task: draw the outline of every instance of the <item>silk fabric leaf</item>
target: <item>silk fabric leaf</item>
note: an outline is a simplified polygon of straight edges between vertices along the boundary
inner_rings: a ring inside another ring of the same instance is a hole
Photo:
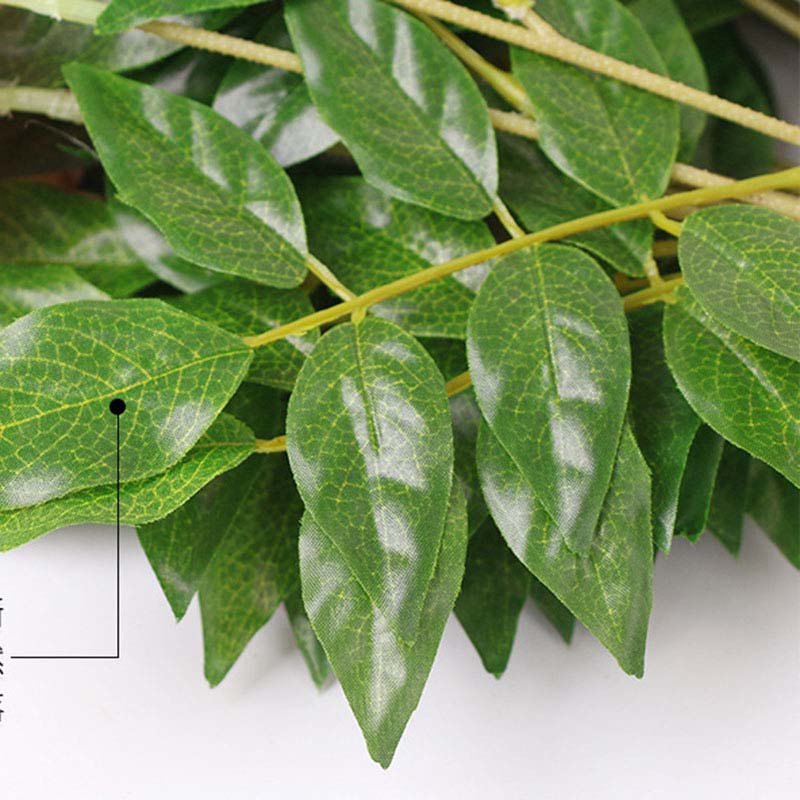
[[[286,20],[295,48],[303,63],[306,83],[315,105],[324,121],[341,136],[368,182],[392,196],[457,218],[478,219],[490,213],[498,184],[494,134],[485,101],[466,70],[423,23],[400,10],[377,0],[289,0],[285,7]]]
[[[800,519],[800,491],[782,476],[763,462],[756,459],[751,459],[748,482],[747,512],[758,524],[794,567],[800,569],[800,536],[798,536],[798,519]]]
[[[310,675],[317,688],[321,689],[330,675],[330,664],[322,646],[313,630],[304,606],[300,588],[287,597],[284,603],[295,640],[308,669]]]
[[[429,267],[494,245],[495,241],[484,222],[456,220],[414,205],[395,200],[357,177],[333,177],[307,181],[298,189],[308,224],[310,247],[353,292],[361,293]],[[371,307],[373,313],[394,322],[418,336],[465,338],[469,309],[477,290],[491,266],[487,263],[470,268],[411,292]]]
[[[545,158],[538,146],[519,137],[501,134],[497,137],[500,160],[500,194],[528,231],[535,231],[580,217],[609,210],[608,204],[557,169]],[[566,243],[575,244],[608,263],[617,270],[631,276],[644,276],[643,264],[650,254],[653,237],[653,225],[647,220],[635,220],[577,234],[562,240]]]
[[[566,644],[570,644],[574,633],[575,623],[575,617],[569,609],[540,581],[536,577],[531,576],[530,594],[535,604]]]
[[[162,17],[182,15],[215,9],[244,7],[252,4],[252,0],[112,0],[98,17],[95,28],[99,34],[118,33],[135,27],[144,22]]]
[[[569,547],[579,554],[588,553],[611,477],[626,408],[630,374],[630,352],[627,327],[619,295],[598,264],[579,250],[567,246],[546,244],[510,255],[499,261],[486,279],[474,303],[469,322],[467,351],[472,379],[481,412],[492,431],[534,488],[537,497],[555,522]]]
[[[674,103],[618,81],[589,72],[528,50],[512,48],[512,70],[529,96],[539,130],[539,143],[545,154],[558,168],[596,194],[615,206],[631,204],[662,195],[668,183],[679,142],[679,113]],[[561,34],[595,50],[659,74],[667,74],[664,62],[642,26],[633,14],[614,0],[538,0],[535,10]]]
[[[641,677],[644,666],[644,653],[648,620],[652,601],[652,536],[650,528],[649,471],[628,428],[623,431],[610,487],[590,550],[586,556],[579,556],[568,548],[561,533],[537,500],[534,490],[488,427],[483,424],[478,439],[478,466],[486,501],[492,515],[511,550],[527,567],[600,641],[612,654],[625,672]]]
[[[498,679],[506,669],[516,634],[519,617],[529,592],[531,574],[508,548],[493,521],[489,518],[472,536],[468,546],[464,576],[454,612],[478,653],[485,669]]]
[[[447,505],[447,516],[431,582],[425,593],[418,636],[412,645],[398,637],[391,623],[365,592],[360,581],[352,571],[341,550],[307,511],[302,520],[299,548],[303,598],[313,627],[322,644],[364,735],[371,757],[385,768],[389,766],[402,733],[418,703],[433,662],[446,622],[455,602],[463,574],[467,539],[465,504],[457,487],[453,485]]]
[[[733,556],[738,555],[742,540],[744,517],[746,511],[748,488],[748,475],[751,459],[747,453],[726,442],[724,446],[719,465],[707,521],[708,528],[712,533]]]
[[[682,287],[676,292],[677,302],[666,309],[664,320],[664,339],[667,362],[683,395],[701,419],[727,440],[768,463],[797,485],[800,481],[800,364],[754,344],[711,319],[686,287]]]
[[[233,335],[174,309],[155,299],[112,301],[79,301],[35,310],[0,331],[0,441],[0,509],[34,505],[82,489],[107,483],[115,477],[117,452],[114,420],[109,410],[109,400],[120,396],[129,408],[121,422],[121,477],[125,482],[153,476],[178,462],[203,434],[239,385],[252,358],[252,351]]]
[[[675,526],[675,534],[685,536],[695,542],[705,530],[718,469],[722,453],[724,440],[706,425],[701,425],[696,434],[688,455],[681,484]]]
[[[87,127],[104,166],[124,202],[140,211],[159,228],[178,255],[200,266],[282,288],[299,286],[305,275],[306,240],[301,210],[289,178],[261,145],[211,109],[196,102],[85,65],[71,64],[63,72],[77,97]],[[109,104],[116,110],[113,116],[108,115]]]
[[[442,534],[453,469],[453,438],[443,379],[430,356],[415,339],[392,323],[369,317],[358,324],[339,325],[324,335],[302,368],[289,402],[287,418],[287,448],[291,466],[306,508],[323,527],[327,537],[340,550],[354,576],[400,638],[411,643],[416,636],[428,586],[432,578]]]
[[[795,360],[800,360],[800,223],[769,209],[732,205],[704,209],[690,215],[684,223],[678,245],[681,269],[694,296],[706,312],[721,324],[757,344]]]
[[[246,132],[268,149],[279,164],[285,167],[304,161],[326,150],[338,141],[338,135],[323,122],[312,102],[302,76],[279,69],[237,60],[231,64],[218,88],[213,104],[214,109]],[[255,38],[256,42],[286,50],[291,49],[291,42],[281,17],[276,14],[271,17]]]
[[[229,415],[222,414],[181,461],[164,472],[146,479],[120,484],[120,518],[123,525],[138,525],[162,518],[179,507],[216,476],[237,466],[253,451],[255,443],[252,433],[245,425]],[[116,520],[116,483],[87,489],[31,507],[0,512],[0,552],[9,550],[56,529],[70,525],[86,523],[114,524]]]

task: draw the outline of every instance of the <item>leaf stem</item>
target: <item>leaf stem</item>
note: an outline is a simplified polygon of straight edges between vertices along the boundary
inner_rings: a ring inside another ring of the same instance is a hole
[[[77,102],[73,94],[67,90],[9,85],[0,85],[0,116],[4,116],[13,111],[24,113],[31,113],[42,114],[53,119],[82,124],[82,117]]]
[[[652,249],[652,253],[655,258],[672,257],[677,256],[677,242],[674,238],[667,240],[660,240],[653,243]]]
[[[309,271],[313,274],[335,294],[344,301],[355,299],[356,295],[345,286],[339,280],[327,266],[314,256],[312,254],[308,254],[306,261]]]
[[[471,387],[472,385],[471,376],[468,370],[446,382],[445,388],[446,396],[449,398]]]
[[[662,280],[660,283],[633,293],[623,298],[623,307],[626,312],[665,299],[681,285],[684,281],[683,275],[675,275]]]
[[[741,0],[742,3],[758,14],[794,37],[800,38],[800,17],[783,6],[773,0]]]
[[[518,238],[525,235],[525,231],[520,227],[507,207],[498,196],[494,202],[493,209],[494,213],[505,229],[512,238]]]
[[[255,445],[254,452],[259,453],[274,453],[286,451],[286,435],[281,435],[268,440],[262,439],[255,439]]]
[[[675,237],[679,237],[682,229],[681,223],[670,219],[661,211],[657,210],[652,210],[648,216],[654,225],[667,233]]]

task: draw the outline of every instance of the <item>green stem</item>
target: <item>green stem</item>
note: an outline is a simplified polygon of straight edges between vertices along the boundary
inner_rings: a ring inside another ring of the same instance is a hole
[[[53,119],[82,124],[82,117],[77,102],[73,94],[66,90],[8,85],[4,86],[0,85],[0,116],[4,116],[13,111],[23,113],[32,113],[41,114]]]
[[[345,286],[341,282],[328,267],[314,256],[309,254],[306,261],[309,271],[313,274],[335,294],[343,300],[347,301],[353,299],[357,296]]]

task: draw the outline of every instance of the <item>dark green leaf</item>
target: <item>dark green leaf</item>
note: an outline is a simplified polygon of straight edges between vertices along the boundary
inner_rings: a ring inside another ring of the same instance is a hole
[[[254,432],[257,437],[268,439],[283,433],[285,425],[285,412],[283,398],[280,392],[270,389],[258,384],[245,381],[240,386],[225,408],[225,411],[231,414],[249,426]]]
[[[800,491],[762,461],[751,459],[748,482],[747,512],[758,524],[792,564],[800,570],[800,532],[797,527],[800,516]]]
[[[731,205],[707,208],[690,215],[684,224],[679,241],[679,261],[688,286],[705,311],[720,323],[755,343],[796,360],[800,360],[800,223],[767,208]]]
[[[539,609],[552,625],[567,645],[571,642],[575,626],[575,617],[565,605],[542,583],[536,577],[531,576],[530,594]]]
[[[528,568],[612,653],[626,672],[640,677],[643,673],[645,640],[652,599],[653,546],[650,525],[650,491],[648,470],[629,429],[623,431],[611,483],[597,531],[587,556],[581,557],[568,548],[562,535],[537,500],[533,489],[487,426],[483,424],[478,441],[478,465],[486,502],[509,547]]]
[[[685,536],[695,542],[705,529],[724,442],[722,438],[706,425],[701,425],[697,431],[688,454],[680,489],[675,525],[675,534]]]
[[[747,498],[748,474],[751,458],[747,453],[726,442],[724,446],[718,470],[707,521],[708,528],[715,535],[731,554],[737,555],[741,546],[743,526]]]
[[[677,0],[678,7],[690,30],[695,33],[717,26],[741,14],[744,10],[739,0]]]
[[[162,231],[178,256],[201,266],[284,288],[296,287],[305,277],[305,233],[301,211],[289,179],[264,148],[217,113],[196,102],[80,64],[71,64],[63,71],[77,97],[89,131],[106,170],[119,192],[122,201],[142,212]],[[110,103],[115,109],[113,116],[107,113]]]
[[[422,22],[379,0],[290,0],[285,7],[286,21],[296,49],[303,62],[308,90],[322,118],[344,141],[368,181],[394,197],[458,218],[475,219],[489,214],[497,189],[497,168],[494,135],[485,101],[465,69]]]
[[[252,0],[111,0],[107,7],[99,16],[96,23],[96,30],[102,34],[117,33],[135,27],[143,22],[167,16],[183,15],[213,9],[240,7],[252,5]]]
[[[683,395],[702,419],[727,440],[767,462],[795,483],[800,483],[800,364],[750,342],[711,319],[685,286],[677,291],[678,302],[667,307],[664,320],[664,339],[667,362]]]
[[[355,578],[401,639],[414,641],[439,550],[453,470],[453,443],[449,411],[441,376],[430,356],[415,339],[390,322],[369,317],[358,324],[341,324],[324,335],[302,368],[289,404],[287,420],[287,446],[291,466],[308,512],[321,524],[326,537],[338,548]]]
[[[558,168],[613,205],[625,205],[660,196],[667,186],[679,142],[679,113],[674,103],[641,90],[531,51],[512,48],[513,70],[529,96],[539,129],[541,149]],[[535,11],[563,35],[600,52],[659,74],[667,74],[664,62],[639,21],[615,0],[594,0],[589,5],[583,0],[538,0]]]
[[[81,301],[35,310],[0,331],[0,407],[5,410],[0,423],[0,509],[32,505],[82,489],[108,483],[115,473],[116,452],[115,428],[108,404],[112,398],[121,397],[130,409],[121,420],[122,435],[121,452],[122,480],[131,481],[158,474],[179,461],[208,428],[244,376],[253,352],[234,336],[172,308],[158,300]]]
[[[626,408],[630,375],[630,354],[627,327],[619,295],[597,263],[576,248],[547,244],[513,254],[499,261],[484,282],[473,306],[469,321],[468,356],[472,378],[480,408],[491,429],[517,465],[571,548],[582,554],[588,553],[611,477]]]
[[[285,605],[295,640],[307,666],[313,681],[318,688],[322,688],[330,673],[330,665],[323,649],[312,628],[303,604],[301,593],[299,589],[286,598]]]
[[[519,616],[528,595],[531,577],[527,569],[508,548],[493,521],[489,519],[473,534],[468,547],[465,571],[460,593],[455,606],[455,613],[476,649],[486,670],[499,678],[506,668],[515,638]]]
[[[455,602],[463,574],[467,539],[465,504],[456,486],[451,491],[444,530],[433,576],[425,595],[418,635],[412,645],[397,637],[391,622],[370,599],[339,548],[307,511],[303,518],[300,535],[300,564],[304,602],[313,627],[325,650],[364,735],[371,757],[387,768],[406,724],[417,705],[432,665],[446,622]]]
[[[392,199],[360,178],[340,177],[308,180],[299,190],[308,224],[310,247],[349,289],[361,293],[439,263],[492,246],[495,242],[484,222],[455,220],[413,205]],[[372,307],[373,312],[404,327],[416,335],[456,338],[464,338],[470,305],[491,264],[484,263]]]

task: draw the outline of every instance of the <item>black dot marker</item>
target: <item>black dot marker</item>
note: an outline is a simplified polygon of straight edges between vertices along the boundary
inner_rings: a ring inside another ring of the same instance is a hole
[[[111,401],[109,405],[109,409],[111,413],[117,416],[121,415],[126,409],[126,403],[120,398],[116,398]]]

